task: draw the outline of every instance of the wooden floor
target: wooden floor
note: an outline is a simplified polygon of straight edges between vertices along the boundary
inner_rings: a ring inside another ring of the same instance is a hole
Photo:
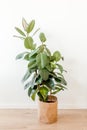
[[[0,130],[87,130],[87,109],[83,110],[59,110],[58,113],[58,121],[56,123],[52,124],[44,124],[38,121],[37,116],[37,112],[36,110],[24,109],[6,109],[2,110],[1,108],[0,113]]]

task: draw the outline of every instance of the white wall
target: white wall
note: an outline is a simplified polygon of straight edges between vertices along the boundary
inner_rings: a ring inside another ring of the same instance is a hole
[[[24,47],[22,41],[14,38],[13,37],[14,34],[17,34],[15,30],[14,29],[15,26],[20,26],[21,24],[22,16],[23,18],[24,16],[27,21],[29,21],[35,18],[37,27],[40,27],[42,31],[46,34],[48,40],[47,43],[48,47],[53,51],[57,49],[61,51],[65,58],[65,60],[63,64],[65,68],[68,72],[65,76],[68,83],[68,90],[63,91],[65,92],[61,92],[58,94],[59,104],[59,108],[87,108],[87,1],[85,0],[1,0],[0,3],[0,108],[5,108],[20,107],[24,108],[29,107],[33,108],[32,107],[36,108],[37,104],[35,101],[35,103],[29,99],[27,95],[27,91],[24,91],[23,86],[22,82],[21,84],[21,79],[26,69],[26,65],[25,62],[21,61],[16,61],[15,58],[16,55],[21,52],[24,51]]]

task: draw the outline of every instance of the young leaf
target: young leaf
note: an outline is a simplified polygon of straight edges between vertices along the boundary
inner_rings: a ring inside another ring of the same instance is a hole
[[[46,38],[44,33],[40,33],[39,37],[42,43],[46,41]]]
[[[26,36],[24,32],[20,29],[17,27],[15,27],[16,31],[22,35],[22,36]]]
[[[55,61],[59,61],[61,59],[61,55],[59,51],[55,51],[53,54],[54,58],[55,56]]]
[[[25,19],[23,17],[22,19],[22,25],[25,31],[27,30],[28,26],[28,25]]]
[[[35,25],[35,20],[32,20],[29,24],[27,28],[27,33],[30,33],[33,29]]]

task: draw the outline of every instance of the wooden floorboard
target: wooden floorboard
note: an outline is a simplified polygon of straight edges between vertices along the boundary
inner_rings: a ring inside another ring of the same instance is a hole
[[[37,110],[25,109],[0,109],[0,130],[87,130],[87,109],[79,110],[81,109],[77,110],[58,110],[58,121],[56,123],[52,124],[44,124],[38,121],[37,116]]]

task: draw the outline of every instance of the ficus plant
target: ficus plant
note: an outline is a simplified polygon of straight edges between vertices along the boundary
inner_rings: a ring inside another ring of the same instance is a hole
[[[46,37],[44,33],[42,32],[40,32],[38,36],[41,43],[41,45],[39,46],[36,45],[34,39],[34,35],[40,30],[39,28],[35,31],[33,32],[35,25],[35,20],[33,20],[29,23],[28,24],[24,18],[23,17],[22,22],[23,32],[20,28],[16,27],[15,26],[16,31],[21,35],[19,36],[14,35],[14,37],[16,37],[22,39],[23,41],[24,46],[26,51],[21,53],[16,56],[16,59],[22,59],[27,61],[27,67],[26,65],[27,70],[24,76],[23,77],[22,82],[24,82],[24,89],[28,89],[28,96],[32,98],[34,101],[37,94],[39,98],[39,100],[46,102],[48,102],[48,96],[51,95],[55,94],[62,90],[66,89],[67,82],[66,81],[64,78],[63,73],[66,70],[64,70],[62,65],[60,64],[59,63],[60,60],[64,60],[64,59],[61,54],[58,50],[53,53],[47,48],[46,43]]]

